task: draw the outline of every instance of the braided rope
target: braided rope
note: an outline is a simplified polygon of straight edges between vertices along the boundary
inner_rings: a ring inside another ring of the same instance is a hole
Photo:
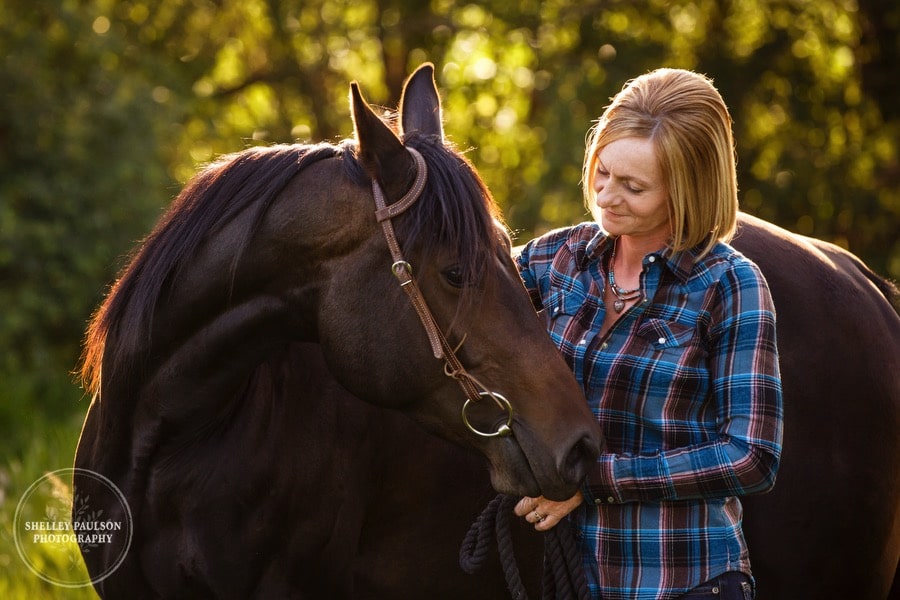
[[[460,552],[460,565],[467,574],[474,574],[482,567],[487,557],[491,542],[496,541],[501,563],[511,597],[515,600],[527,600],[527,596],[513,552],[510,525],[512,510],[516,502],[515,498],[501,494],[494,498],[481,513],[466,534]],[[590,596],[581,559],[570,524],[565,518],[544,534],[544,571],[542,577],[542,600],[589,600]]]
[[[575,538],[568,520],[564,519],[548,532],[545,538],[543,588],[542,600],[591,600],[580,555],[575,543]]]

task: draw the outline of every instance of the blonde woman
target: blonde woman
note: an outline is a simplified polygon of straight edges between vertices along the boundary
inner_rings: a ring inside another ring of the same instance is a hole
[[[607,446],[578,494],[566,502],[525,497],[515,511],[543,532],[568,517],[576,524],[591,593],[602,599],[754,598],[750,557],[742,532],[740,495],[767,492],[774,484],[781,450],[782,398],[775,333],[775,313],[767,285],[758,267],[728,244],[735,229],[738,203],[731,119],[725,103],[709,79],[687,70],[659,69],[628,82],[608,106],[588,137],[583,176],[584,196],[596,221],[554,231],[528,243],[518,258],[520,272],[537,308],[546,315],[549,333],[577,377],[606,436]]]

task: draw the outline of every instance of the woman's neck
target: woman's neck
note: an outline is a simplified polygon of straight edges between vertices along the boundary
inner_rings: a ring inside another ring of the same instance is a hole
[[[614,267],[618,277],[620,268],[623,276],[638,273],[642,270],[642,262],[645,255],[663,250],[667,245],[667,241],[658,237],[646,237],[623,235],[616,238],[616,259]]]

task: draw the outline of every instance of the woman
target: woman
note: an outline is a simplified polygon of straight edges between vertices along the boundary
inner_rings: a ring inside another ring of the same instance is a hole
[[[685,70],[659,69],[630,81],[608,106],[588,138],[583,177],[584,195],[596,221],[554,231],[528,243],[516,260],[537,308],[545,312],[550,334],[580,382],[606,436],[607,446],[578,494],[564,503],[525,497],[515,511],[543,532],[570,514],[577,527],[591,593],[604,599],[752,598],[754,594],[748,551],[741,528],[741,495],[766,492],[773,486],[781,452],[782,402],[772,299],[758,267],[728,245],[737,224],[737,191],[731,119],[723,100],[708,78]]]

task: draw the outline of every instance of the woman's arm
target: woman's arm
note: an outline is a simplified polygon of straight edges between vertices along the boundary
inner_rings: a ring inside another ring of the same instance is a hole
[[[718,280],[708,308],[711,322],[709,333],[710,344],[707,364],[716,411],[717,437],[704,443],[647,454],[604,454],[599,458],[584,487],[587,502],[597,504],[723,497],[765,492],[773,487],[780,457],[782,432],[782,393],[776,345],[774,307],[766,284],[757,267],[748,261],[738,261]]]

